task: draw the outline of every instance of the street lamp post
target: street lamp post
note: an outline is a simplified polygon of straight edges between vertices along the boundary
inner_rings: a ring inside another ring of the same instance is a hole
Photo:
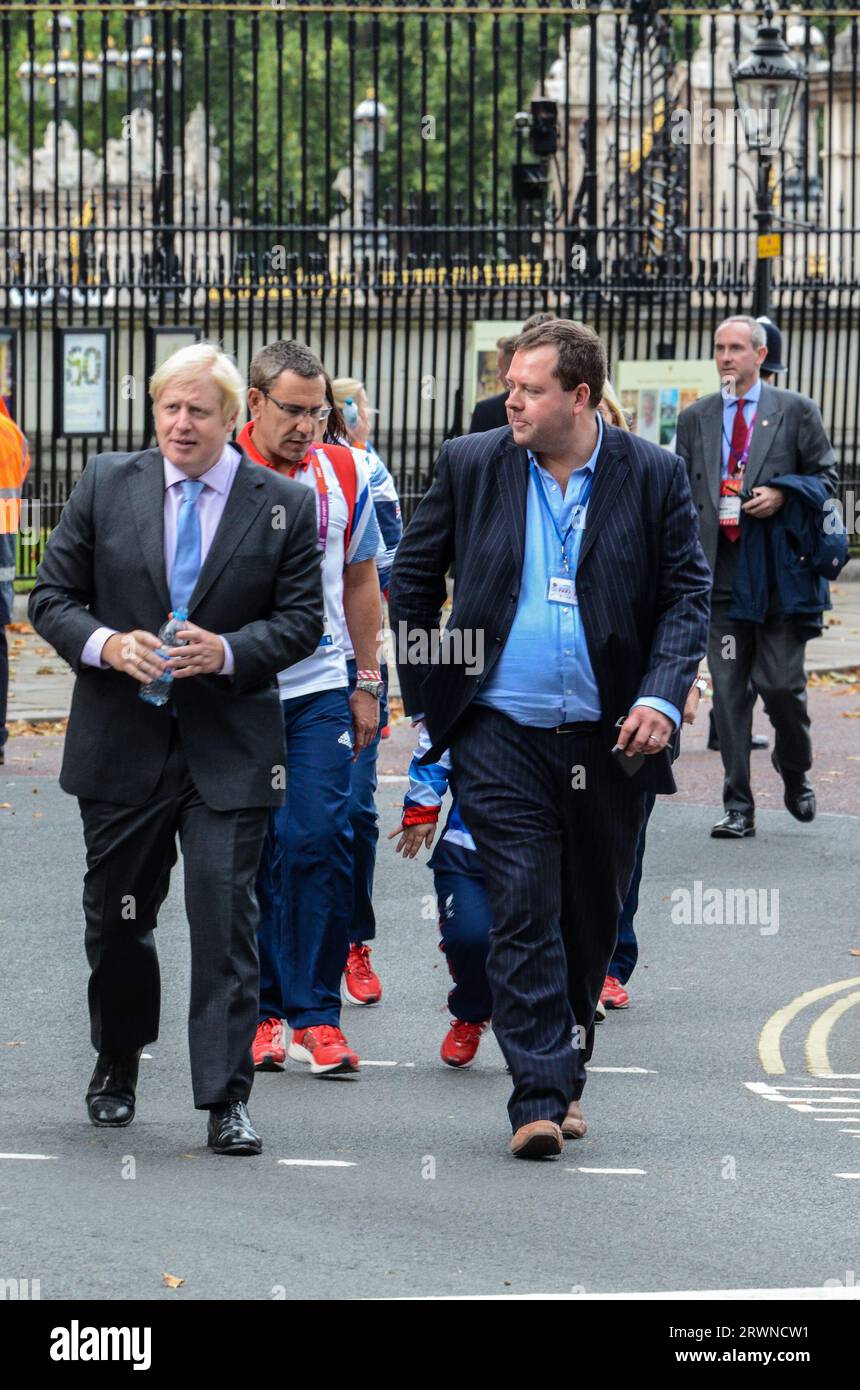
[[[753,313],[756,317],[770,314],[771,260],[779,251],[779,242],[775,248],[772,241],[773,215],[771,180],[774,158],[782,148],[798,90],[807,77],[804,69],[793,60],[779,30],[773,23],[773,8],[768,5],[750,54],[741,63],[732,63],[731,72],[738,108],[741,114],[748,148],[758,156],[758,177],[756,191],[757,255]]]

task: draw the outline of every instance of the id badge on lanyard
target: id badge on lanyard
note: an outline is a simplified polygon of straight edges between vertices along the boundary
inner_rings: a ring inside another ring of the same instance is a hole
[[[539,474],[536,475],[540,498],[561,544],[561,566],[549,575],[545,601],[566,607],[578,605],[575,580],[569,569],[565,546],[569,533],[584,525],[585,507],[593,481],[593,474],[589,480],[579,502],[571,514],[571,522],[566,535],[562,535],[545,493],[543,481]]]
[[[739,526],[741,517],[741,503],[740,496],[743,486],[743,475],[739,474],[734,476],[723,479],[721,483],[718,518],[720,526]]]
[[[719,525],[725,527],[739,527],[741,519],[741,500],[740,495],[743,490],[743,481],[750,450],[752,435],[756,414],[754,413],[747,429],[746,440],[742,452],[736,461],[738,470],[721,480],[718,517]],[[732,447],[729,443],[729,459],[731,463]]]

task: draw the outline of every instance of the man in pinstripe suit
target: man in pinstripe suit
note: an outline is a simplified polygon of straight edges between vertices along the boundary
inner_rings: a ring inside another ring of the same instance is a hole
[[[607,368],[603,346],[591,329],[560,319],[522,334],[509,370],[508,427],[447,441],[437,459],[433,482],[411,521],[395,561],[389,599],[406,712],[424,715],[433,743],[423,761],[436,761],[449,745],[463,813],[477,844],[494,918],[488,963],[495,1032],[512,1074],[512,1152],[525,1159],[559,1155],[565,1138],[585,1133],[580,1101],[593,1042],[595,1010],[615,943],[618,915],[631,876],[647,792],[674,792],[668,747],[707,642],[709,580],[684,466],[672,454],[602,422],[597,412]],[[457,574],[452,613],[441,644],[435,642],[450,562]],[[629,763],[626,769],[610,754],[616,739]],[[461,654],[478,650],[485,659],[466,665]]]

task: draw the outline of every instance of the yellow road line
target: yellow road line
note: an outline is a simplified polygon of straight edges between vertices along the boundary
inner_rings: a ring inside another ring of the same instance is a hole
[[[827,1046],[830,1032],[835,1024],[847,1010],[860,1002],[860,990],[842,998],[829,1007],[815,1022],[809,1030],[805,1046],[805,1051],[809,1073],[818,1076],[829,1075],[832,1070],[828,1055]]]
[[[786,1068],[782,1059],[780,1044],[783,1031],[801,1010],[822,999],[854,986],[860,985],[860,977],[855,977],[832,984],[812,989],[798,996],[787,1005],[775,1012],[767,1021],[761,1031],[758,1046],[759,1057],[763,1068],[767,1074],[785,1074]]]

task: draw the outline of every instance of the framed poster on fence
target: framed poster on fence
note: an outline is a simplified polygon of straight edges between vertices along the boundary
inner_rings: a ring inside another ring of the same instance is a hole
[[[613,384],[632,431],[664,448],[671,448],[675,438],[678,413],[701,396],[712,393],[719,389],[719,380],[712,358],[704,359],[637,360],[619,361],[616,365]]]
[[[518,320],[475,320],[472,326],[472,377],[471,410],[481,400],[506,390],[498,377],[497,348],[497,339],[520,336],[523,321]]]
[[[110,394],[111,328],[97,327],[60,327],[56,328],[55,363],[55,409],[56,435],[63,437],[102,436],[110,432]]]
[[[17,330],[3,325],[0,329],[0,395],[12,420],[16,419],[17,353]]]
[[[200,341],[202,337],[202,329],[186,325],[169,325],[167,326],[150,326],[147,336],[146,351],[146,378],[147,384],[154,373],[175,351]]]

